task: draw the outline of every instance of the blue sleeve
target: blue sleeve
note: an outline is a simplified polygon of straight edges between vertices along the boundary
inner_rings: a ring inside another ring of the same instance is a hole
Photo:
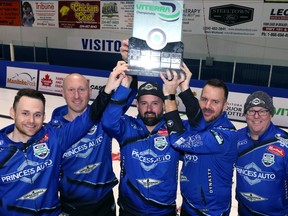
[[[236,145],[237,141],[237,135],[236,137],[237,131],[233,130],[214,128],[207,130],[200,131],[194,130],[190,127],[189,123],[186,120],[185,128],[187,129],[182,133],[176,133],[170,135],[170,141],[173,147],[179,150],[184,151],[188,153],[201,154],[220,154],[224,152],[228,145]]]
[[[103,126],[104,130],[106,131],[108,135],[114,138],[120,143],[122,138],[123,138],[125,131],[125,121],[123,116],[125,111],[126,111],[127,99],[131,91],[131,89],[123,87],[124,86],[119,86],[112,96],[112,97],[103,114],[102,121],[101,119]]]

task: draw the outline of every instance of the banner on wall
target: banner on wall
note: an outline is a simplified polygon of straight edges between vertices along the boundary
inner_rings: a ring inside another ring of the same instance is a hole
[[[119,40],[95,38],[75,37],[68,37],[67,46],[70,48],[68,49],[79,50],[91,51],[104,52],[115,53],[119,53],[121,45],[121,41]]]
[[[262,31],[261,36],[267,37],[280,38],[288,38],[288,5],[280,4],[265,4],[264,6],[262,22]]]
[[[60,95],[62,94],[63,82],[65,78],[69,73],[69,72],[65,73],[48,71],[41,70],[39,71],[38,90],[42,92],[56,94]],[[105,85],[107,81],[107,77],[100,77],[84,75],[85,77],[89,82],[90,87],[92,91],[91,99],[95,99],[98,95],[99,89]]]
[[[183,31],[188,33],[197,34],[217,35],[226,36],[248,36],[252,37],[260,35],[260,28],[259,28],[262,15],[262,4],[255,2],[245,2],[237,1],[232,4],[223,3],[216,2],[201,2],[185,1],[184,13],[183,18]]]
[[[288,3],[288,0],[241,1],[241,0],[230,2],[232,1],[196,1],[184,0],[183,21],[183,32],[189,34],[211,35],[226,36],[284,38],[288,38],[288,29],[287,24],[288,16],[288,12],[287,4],[278,4],[281,3]],[[131,31],[133,26],[134,1],[130,0],[122,1],[123,0],[73,1],[66,0],[64,1],[43,1],[32,0],[26,1],[2,1],[0,3],[0,25],[15,26],[27,26],[51,28],[97,29],[108,30]]]
[[[35,64],[20,63],[7,61],[1,61],[1,67],[6,73],[1,74],[0,80],[6,80],[5,86],[11,88],[19,89],[26,88],[33,88],[45,93],[61,94],[64,78],[69,74],[79,70],[79,68],[62,67],[42,65],[37,65],[37,69],[35,68]],[[245,85],[238,85],[237,90],[231,91],[229,92],[227,112],[229,119],[239,121],[245,121],[245,117],[243,115],[245,102],[249,94],[240,91],[248,87]],[[273,100],[275,108],[275,113],[272,121],[279,126],[288,128],[288,97],[284,96],[278,97],[274,96]],[[92,70],[86,70],[85,74],[83,74],[89,81],[92,91],[92,95],[91,99],[95,99],[98,94],[99,89],[106,84],[109,72],[110,71]],[[195,96],[198,100],[201,94],[202,88],[198,87],[190,87]],[[177,97],[179,111],[185,112],[185,108],[179,97]],[[279,94],[279,89],[267,88],[267,92],[272,91],[277,91],[276,95]],[[202,81],[193,80],[195,86],[199,85]],[[144,82],[141,76],[139,79],[139,86]],[[280,95],[287,95],[285,88]]]
[[[100,1],[59,1],[59,27],[62,28],[70,28],[91,29],[100,29]]]
[[[266,2],[271,3],[269,2],[276,3],[288,3],[288,0],[264,0],[264,2]]]
[[[0,1],[0,25],[15,26],[19,26],[21,25],[20,12],[20,2],[18,1]]]
[[[36,84],[37,84],[38,77],[37,76],[37,69],[33,69],[17,67],[7,67],[6,70],[6,87],[19,89],[26,88],[30,88],[35,89],[37,88]]]
[[[114,29],[117,30],[132,30],[133,24],[134,3],[134,0],[122,1],[105,1],[101,0],[101,29],[105,29],[110,30]]]
[[[22,20],[22,25],[26,27],[38,27],[57,28],[58,26],[58,1],[22,1],[22,6],[21,4],[22,12],[21,18]]]
[[[64,78],[68,75],[68,73],[54,72],[42,70],[39,71],[38,89],[39,91],[49,93],[57,94],[61,94],[62,91]]]

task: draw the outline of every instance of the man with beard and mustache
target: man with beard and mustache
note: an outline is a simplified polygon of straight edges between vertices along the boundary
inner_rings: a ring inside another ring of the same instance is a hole
[[[186,80],[183,75],[180,80],[175,78],[176,72],[174,72],[174,79],[168,72],[168,80],[161,74],[164,85],[163,91],[165,95],[175,96],[178,85],[181,92],[179,96],[185,105],[188,121],[182,121],[179,115],[176,102],[173,100],[165,100],[166,113],[165,116],[169,133],[170,143],[177,149],[184,152],[184,158],[180,181],[181,192],[183,199],[181,210],[181,216],[200,215],[213,216],[218,215],[224,216],[229,215],[231,206],[231,197],[233,169],[237,156],[237,145],[238,135],[235,128],[228,118],[226,112],[228,93],[228,88],[222,80],[216,79],[208,80],[204,85],[199,101],[195,98],[189,86],[190,80],[192,75],[186,73]]]
[[[144,215],[157,216],[176,216],[176,202],[178,171],[178,162],[181,155],[169,144],[167,127],[163,118],[164,106],[164,100],[169,99],[164,97],[161,86],[153,82],[147,82],[141,85],[138,90],[137,99],[138,116],[136,117],[125,115],[123,109],[131,89],[129,88],[132,78],[130,75],[123,79],[121,84],[114,93],[108,105],[103,114],[102,122],[104,128],[108,134],[116,139],[120,146],[121,173],[120,178],[118,204],[120,208],[120,216]],[[128,66],[123,60],[123,70],[128,71]]]

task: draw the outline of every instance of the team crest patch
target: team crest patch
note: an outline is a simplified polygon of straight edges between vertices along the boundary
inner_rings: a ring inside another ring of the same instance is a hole
[[[46,143],[40,143],[33,146],[34,153],[34,156],[39,158],[41,159],[45,159],[48,155],[50,152],[50,150],[48,148]]]
[[[154,147],[159,150],[163,150],[167,147],[168,143],[165,137],[163,136],[159,137],[154,138]]]
[[[268,167],[272,166],[275,162],[275,155],[273,154],[268,153],[264,153],[262,158],[262,162],[264,166]]]

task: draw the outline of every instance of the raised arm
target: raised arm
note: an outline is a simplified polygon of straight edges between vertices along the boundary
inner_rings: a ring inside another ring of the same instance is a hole
[[[106,85],[99,90],[99,93],[97,97],[94,101],[91,106],[90,115],[91,119],[95,122],[99,121],[107,105],[110,100],[111,96],[116,88],[118,88],[122,81],[126,76],[125,72],[123,71],[128,67],[127,64],[123,61],[118,61],[117,65],[116,66],[110,74],[107,81]]]
[[[186,114],[188,118],[190,125],[193,127],[197,125],[203,116],[202,115],[202,114],[198,100],[194,95],[191,90],[190,85],[192,74],[186,64],[183,64],[181,67],[182,70],[185,74],[186,78],[183,82],[179,84],[180,90],[179,96],[181,99],[186,109]]]
[[[102,123],[103,126],[105,130],[111,137],[115,137],[117,140],[121,142],[121,138],[122,138],[125,132],[125,127],[122,125],[126,123],[123,116],[126,111],[130,106],[136,94],[137,88],[137,83],[134,83],[132,76],[126,76],[121,79],[121,84],[113,94],[110,101],[103,114]],[[128,71],[128,67],[121,67],[117,69],[124,71],[122,72],[124,72]],[[133,89],[129,88],[133,86]]]

